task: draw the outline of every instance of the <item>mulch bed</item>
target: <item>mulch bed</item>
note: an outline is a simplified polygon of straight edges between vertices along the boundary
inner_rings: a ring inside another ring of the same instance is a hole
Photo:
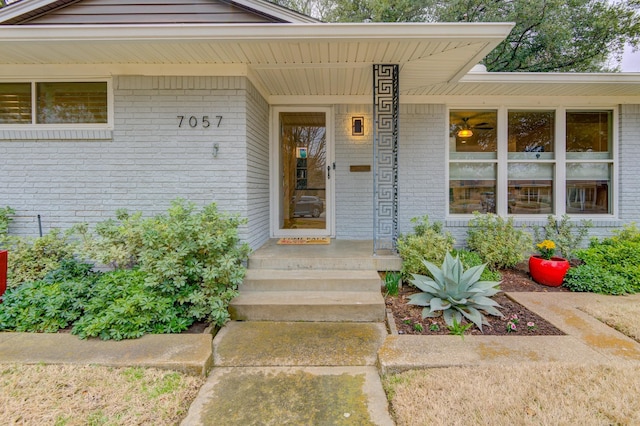
[[[534,282],[523,267],[500,271],[502,278],[500,287],[502,291],[492,298],[501,305],[498,309],[505,316],[501,318],[490,315],[484,315],[490,324],[483,326],[483,333],[475,325],[466,331],[464,335],[509,335],[520,336],[551,335],[564,335],[564,333],[542,318],[524,307],[508,298],[503,292],[563,292],[570,291],[563,287],[548,287]],[[423,307],[407,304],[409,295],[420,291],[410,285],[404,284],[397,297],[385,296],[386,308],[391,311],[395,320],[395,324],[399,334],[416,335],[447,335],[451,334],[442,317],[422,319],[421,314]],[[511,318],[517,318],[516,331],[507,332],[507,326]],[[530,322],[535,323],[534,327],[526,326]]]

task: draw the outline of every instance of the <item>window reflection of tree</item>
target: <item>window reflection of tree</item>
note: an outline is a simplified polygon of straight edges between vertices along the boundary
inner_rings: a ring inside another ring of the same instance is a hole
[[[553,111],[509,111],[508,125],[509,129],[509,152],[554,152],[554,131],[555,127]]]
[[[607,152],[609,149],[609,121],[610,112],[567,112],[567,136],[566,138],[567,152]]]

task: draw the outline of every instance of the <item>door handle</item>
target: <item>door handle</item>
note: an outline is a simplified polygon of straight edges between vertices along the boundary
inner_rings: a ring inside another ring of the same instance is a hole
[[[331,172],[332,168],[335,172],[336,167],[336,163],[334,162],[333,161],[332,165],[328,165],[327,167],[328,179],[332,178],[331,177]]]

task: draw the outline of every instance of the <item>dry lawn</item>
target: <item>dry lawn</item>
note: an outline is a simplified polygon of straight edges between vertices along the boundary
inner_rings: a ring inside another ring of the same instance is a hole
[[[53,425],[175,425],[183,418],[203,382],[201,378],[165,370],[134,368],[115,368],[91,366],[29,365],[0,365],[0,417],[2,424]]]
[[[593,300],[592,302],[581,304],[580,309],[601,321],[633,339],[640,342],[640,299],[637,294],[633,296],[601,297]]]
[[[503,425],[640,425],[640,376],[637,365],[597,366],[577,366],[554,364],[522,364],[511,366],[448,368],[412,371],[384,378],[385,385],[398,426],[409,425]]]

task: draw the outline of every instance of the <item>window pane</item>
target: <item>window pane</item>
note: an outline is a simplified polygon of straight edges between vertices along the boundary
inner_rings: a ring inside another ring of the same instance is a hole
[[[450,110],[450,158],[455,159],[497,159],[497,111],[493,110]]]
[[[523,163],[512,163],[508,165],[508,212],[511,214],[548,214],[553,213],[553,164]]]
[[[508,111],[508,145],[509,159],[553,159],[555,127],[555,111]]]
[[[55,123],[107,123],[107,88],[105,82],[69,82],[57,83],[37,83],[37,122],[46,124]]]
[[[0,124],[31,124],[31,83],[0,83]]]
[[[611,213],[611,209],[610,202],[611,198],[610,189],[611,173],[612,165],[605,163],[567,163],[567,169],[566,194],[567,213],[574,214],[604,214]]]
[[[566,113],[567,126],[566,145],[567,155],[567,159],[578,159],[582,158],[591,159],[612,159],[612,154],[611,143],[612,139],[611,118],[612,114],[611,111],[575,111]]]
[[[449,212],[453,214],[469,214],[475,211],[486,213],[495,213],[496,175],[496,165],[492,163],[488,164],[468,163],[451,163],[450,167]]]

